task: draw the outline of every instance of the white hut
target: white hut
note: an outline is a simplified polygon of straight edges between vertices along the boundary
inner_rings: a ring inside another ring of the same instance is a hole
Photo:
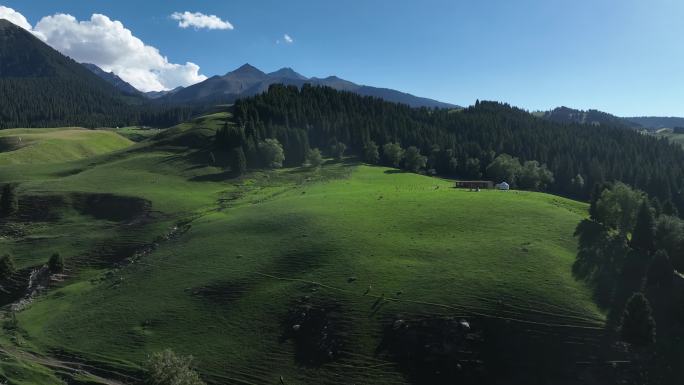
[[[510,190],[510,185],[506,182],[505,181],[498,184],[497,183],[496,188],[500,190]]]

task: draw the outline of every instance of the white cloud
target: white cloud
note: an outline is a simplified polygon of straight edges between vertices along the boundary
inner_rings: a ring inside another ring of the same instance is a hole
[[[288,34],[284,34],[283,39],[286,44],[290,44],[294,43],[294,39],[290,36]]]
[[[45,41],[45,36],[38,32],[32,29],[31,25],[25,17],[20,13],[11,8],[0,5],[0,19],[4,19],[8,20],[14,24],[32,33],[37,37],[44,41]]]
[[[113,72],[132,85],[142,91],[155,91],[172,89],[178,86],[187,86],[205,80],[206,76],[199,73],[199,66],[193,63],[177,64],[169,62],[156,48],[145,44],[121,23],[101,14],[93,14],[90,20],[80,21],[68,14],[57,14],[40,19],[32,31],[43,35],[46,42],[54,48],[77,61],[94,63],[106,71]]]
[[[189,12],[187,11],[182,13],[176,12],[171,15],[171,18],[179,21],[178,26],[182,28],[194,27],[196,29],[202,29],[202,28],[214,30],[216,29],[221,30],[234,30],[233,26],[229,21],[225,21],[215,15],[208,15],[198,12]]]
[[[0,5],[0,19],[5,19],[20,27],[30,31],[33,29],[27,19],[20,13],[11,8]]]

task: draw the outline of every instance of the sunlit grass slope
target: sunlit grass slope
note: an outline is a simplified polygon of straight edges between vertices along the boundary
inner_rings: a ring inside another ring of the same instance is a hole
[[[586,213],[586,204],[542,193],[489,191],[475,192],[454,189],[450,181],[353,163],[328,163],[319,170],[291,169],[253,173],[241,179],[222,179],[223,170],[210,164],[205,150],[181,146],[185,143],[206,143],[228,115],[221,113],[167,130],[127,150],[67,163],[48,163],[25,173],[10,165],[0,166],[0,178],[18,182],[23,195],[59,195],[108,193],[150,202],[145,221],[123,222],[110,218],[94,218],[67,205],[60,209],[61,216],[53,223],[24,224],[24,235],[35,239],[28,247],[23,237],[2,239],[0,246],[14,253],[21,267],[36,265],[56,249],[66,256],[70,277],[18,314],[19,347],[44,354],[59,351],[112,368],[136,371],[149,353],[169,347],[182,354],[192,354],[203,377],[214,383],[278,383],[281,375],[286,383],[407,383],[400,367],[377,352],[385,325],[399,314],[407,318],[436,315],[493,317],[523,322],[574,328],[602,326],[604,317],[592,300],[591,291],[570,274],[577,247],[572,231]],[[297,361],[297,345],[282,336],[290,326],[283,322],[301,300],[334,307],[343,342],[339,359],[315,368]],[[109,242],[147,242],[180,224],[186,231],[163,241],[151,252],[119,267],[96,264],[98,245]]]
[[[81,129],[75,128],[58,128],[56,129],[9,129],[0,131],[0,165],[17,164],[34,164],[63,162],[81,159],[122,149],[133,143],[122,136],[110,131]]]

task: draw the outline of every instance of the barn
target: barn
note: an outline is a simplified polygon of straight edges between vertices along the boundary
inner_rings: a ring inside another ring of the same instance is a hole
[[[491,189],[494,187],[494,183],[492,181],[476,180],[474,181],[456,181],[455,184],[456,189],[457,188],[480,189]]]

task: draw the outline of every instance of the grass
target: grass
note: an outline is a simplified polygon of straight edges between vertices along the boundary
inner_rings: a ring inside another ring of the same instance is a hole
[[[162,130],[161,129],[133,126],[128,127],[124,127],[112,129],[111,130],[116,133],[134,142],[140,142],[147,139],[159,134]]]
[[[240,180],[219,180],[222,170],[207,164],[205,150],[179,147],[179,143],[208,139],[229,115],[218,113],[168,130],[133,147],[72,162],[44,164],[22,173],[13,165],[0,166],[0,178],[19,182],[22,195],[50,194],[64,196],[103,192],[145,199],[152,205],[148,222],[134,226],[107,218],[95,218],[68,205],[59,209],[60,218],[52,223],[24,224],[25,237],[2,239],[0,247],[15,253],[20,266],[33,266],[57,249],[65,256],[72,276],[16,315],[28,349],[43,353],[57,350],[118,370],[137,370],[147,354],[169,347],[182,354],[192,354],[203,376],[216,383],[277,383],[281,375],[287,383],[406,383],[403,371],[385,357],[376,354],[385,324],[395,316],[482,316],[573,327],[601,327],[605,316],[593,302],[590,289],[570,275],[577,245],[572,233],[588,208],[582,203],[542,193],[487,191],[477,193],[453,189],[450,181],[351,163],[328,163],[319,170],[295,169],[255,172]],[[339,360],[315,369],[296,360],[297,345],[283,339],[283,321],[296,302],[305,297],[318,304],[335,304],[339,309],[339,324],[345,326],[343,352]],[[190,224],[186,232],[161,243],[152,252],[120,267],[92,264],[98,245],[123,239],[133,242],[147,243],[179,222]],[[27,236],[38,241],[26,243]]]
[[[32,164],[53,163],[63,162],[81,159],[125,148],[131,145],[131,141],[113,132],[97,130],[91,130],[75,128],[67,129],[9,129],[0,131],[0,146],[3,151],[0,155],[0,165]]]

